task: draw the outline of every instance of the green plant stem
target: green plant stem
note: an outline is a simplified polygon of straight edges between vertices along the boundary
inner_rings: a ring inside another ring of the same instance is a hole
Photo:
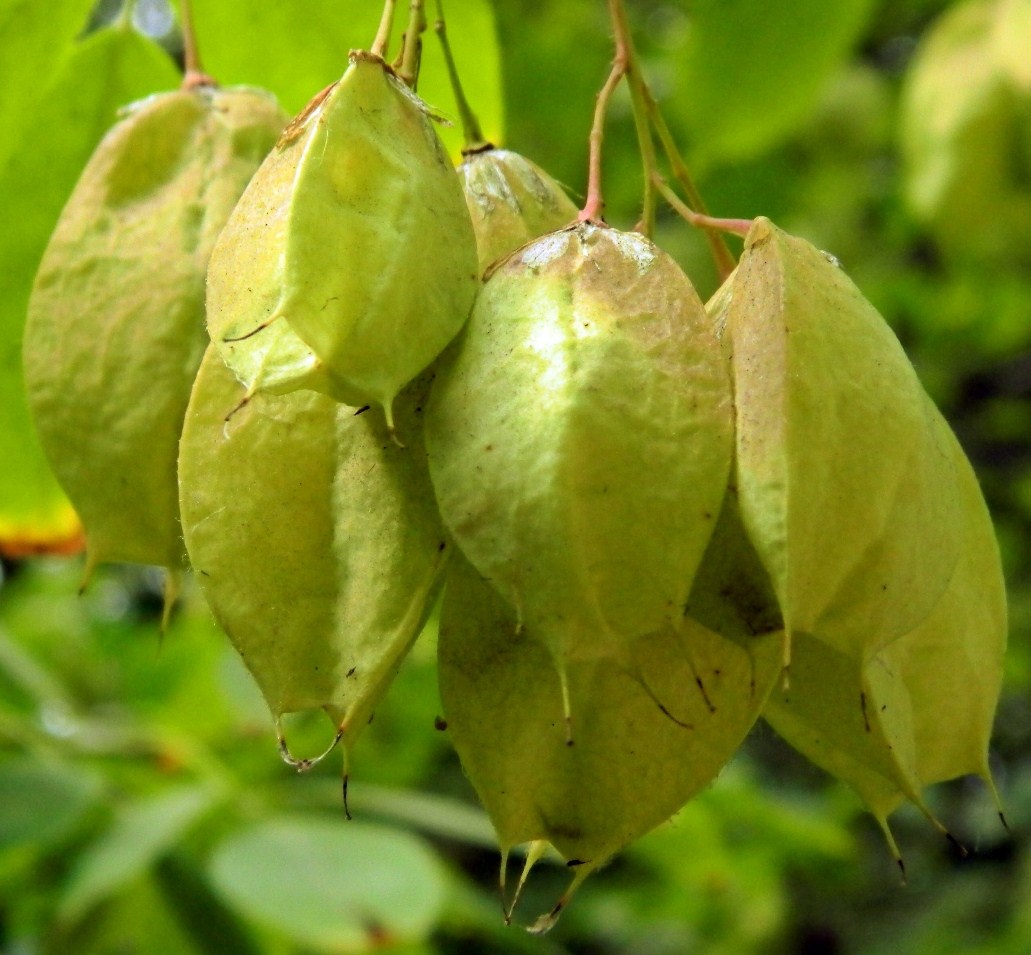
[[[217,85],[212,77],[205,72],[201,63],[192,14],[191,0],[180,0],[180,16],[184,55],[184,65],[185,71],[182,83],[182,89],[191,89],[201,86],[212,86]]]
[[[626,72],[645,179],[641,231],[650,236],[654,228],[656,192],[662,179],[652,133],[653,128],[670,163],[674,177],[689,199],[687,203],[680,201],[674,207],[683,216],[683,210],[697,214],[688,222],[703,229],[713,259],[721,278],[725,279],[736,266],[736,261],[724,239],[720,227],[706,224],[709,220],[701,197],[675,144],[655,99],[642,72],[622,0],[609,0],[610,15],[617,43],[625,51]],[[668,200],[670,191],[667,186],[663,196]]]
[[[408,26],[405,33],[400,68],[397,75],[412,89],[416,90],[421,59],[422,35],[427,25],[424,6],[424,0],[411,0],[409,11],[409,17]]]
[[[644,92],[646,86],[622,0],[609,0],[610,17],[614,33],[618,57],[622,58],[631,98],[632,110],[643,170],[642,216],[638,228],[645,236],[652,237],[654,230],[657,200],[652,175],[658,168],[657,156],[648,119],[648,113]]]
[[[132,18],[136,5],[136,0],[124,0],[118,14],[117,18],[113,23],[120,29],[132,29]]]
[[[447,33],[445,17],[441,0],[436,0],[436,9],[437,13],[434,29],[441,46],[447,69],[450,82],[463,129],[464,143],[463,152],[476,152],[488,148],[490,144],[486,141],[477,117],[473,111],[464,93]]]
[[[687,204],[691,210],[704,217],[708,215],[707,209],[683,159],[655,99],[646,85],[643,89],[650,122],[655,129],[663,149],[669,161],[675,179],[687,195]],[[736,260],[718,229],[703,227],[715,263],[720,275],[724,279],[732,272],[736,265]]]
[[[751,228],[752,220],[742,219],[716,218],[703,213],[696,212],[674,192],[658,173],[653,176],[654,185],[674,210],[693,226],[718,234],[729,233],[744,237]]]
[[[396,0],[385,0],[376,36],[369,51],[382,59],[386,58],[390,41],[396,6]]]
[[[625,74],[625,65],[617,48],[617,54],[609,75],[597,96],[592,128],[590,134],[589,171],[586,203],[577,218],[581,222],[603,222],[604,203],[602,185],[602,149],[604,137],[604,125],[608,104],[615,89]]]

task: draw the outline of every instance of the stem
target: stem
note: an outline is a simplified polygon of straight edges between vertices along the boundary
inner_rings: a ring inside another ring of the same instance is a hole
[[[731,233],[745,238],[753,223],[753,220],[743,219],[719,218],[696,212],[674,192],[660,175],[654,174],[654,185],[674,210],[693,226],[717,233]]]
[[[447,33],[442,0],[436,0],[437,17],[434,28],[442,49],[453,93],[462,124],[464,139],[464,152],[479,151],[489,146],[485,139],[477,117],[473,111],[466,97],[460,80]]]
[[[646,236],[651,237],[654,231],[656,208],[656,197],[653,174],[658,171],[658,160],[648,121],[648,113],[645,92],[647,88],[640,66],[622,0],[609,0],[610,17],[614,31],[618,54],[623,56],[632,105],[632,110],[643,169],[642,217],[639,229]]]
[[[117,19],[113,22],[121,29],[132,28],[132,18],[136,5],[136,0],[123,0],[123,3],[118,14]]]
[[[411,0],[409,11],[409,22],[405,33],[403,50],[400,69],[397,74],[411,89],[416,90],[421,58],[422,41],[421,36],[427,25],[424,7],[424,0]]]
[[[643,203],[642,231],[649,236],[654,228],[656,193],[657,188],[668,201],[671,190],[659,188],[662,181],[652,134],[653,127],[671,166],[674,177],[688,197],[690,206],[678,199],[675,208],[682,215],[684,209],[696,217],[688,221],[704,230],[714,262],[721,277],[725,279],[736,266],[736,260],[724,240],[720,226],[705,224],[738,220],[714,220],[707,216],[703,201],[675,144],[641,69],[622,0],[609,0],[610,14],[618,45],[622,44],[627,60],[627,74],[645,179]]]
[[[650,90],[645,86],[644,91],[649,117],[671,166],[674,177],[686,194],[691,208],[703,217],[708,214],[703,200],[675,143],[667,125]],[[719,230],[703,227],[709,244],[711,253],[720,275],[724,280],[736,266],[736,260]]]
[[[205,73],[201,64],[194,26],[192,12],[191,0],[180,0],[180,22],[184,52],[184,63],[185,71],[182,83],[182,89],[191,89],[201,86],[212,86],[217,85],[213,78]]]
[[[385,60],[389,45],[396,5],[396,0],[385,0],[376,36],[370,49],[371,53]]]
[[[602,192],[602,164],[601,159],[604,134],[604,122],[608,104],[615,89],[626,73],[625,59],[621,54],[621,48],[617,45],[616,57],[606,82],[598,93],[590,137],[589,172],[587,197],[585,205],[577,217],[579,222],[603,222],[604,202]]]

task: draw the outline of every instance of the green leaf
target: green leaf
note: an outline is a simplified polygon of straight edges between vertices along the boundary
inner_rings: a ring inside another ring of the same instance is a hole
[[[4,808],[0,816],[0,852],[17,845],[31,842],[37,845],[58,842],[72,832],[83,817],[101,801],[102,785],[96,775],[66,766],[19,756],[0,762],[0,803]]]
[[[0,92],[0,166],[20,142],[23,131],[34,119],[47,84],[71,49],[76,35],[83,26],[94,4],[93,0],[55,0],[42,4],[34,0],[5,0],[0,9],[0,62],[4,62],[4,82]]]
[[[143,873],[169,850],[200,817],[214,806],[219,796],[209,788],[189,785],[170,789],[126,807],[119,813],[110,829],[77,860],[58,906],[57,918],[60,922],[69,923],[84,915],[90,908],[114,894],[127,883]]]
[[[193,860],[171,854],[156,865],[155,879],[169,908],[175,915],[177,924],[188,934],[199,955],[224,955],[227,951],[235,955],[261,955],[261,951],[240,922],[214,894],[204,874],[198,871]]]
[[[841,0],[832,4],[816,0],[791,0],[773,4],[760,0],[699,0],[691,4],[684,49],[675,62],[675,92],[670,104],[692,131],[695,163],[748,158],[775,144],[802,122],[814,106],[825,85],[846,58],[866,24],[873,0]]]
[[[333,953],[365,952],[425,938],[437,923],[444,902],[445,884],[442,869],[425,843],[409,833],[364,823],[301,816],[281,817],[243,829],[219,846],[210,864],[213,885],[242,914],[306,946]]]
[[[275,92],[289,112],[298,112],[319,91],[342,76],[347,66],[349,49],[368,49],[376,34],[381,4],[352,1],[341,3],[302,3],[293,0],[277,3],[195,3],[194,16],[203,67],[223,84],[246,83],[262,86]],[[448,34],[468,97],[488,137],[499,137],[502,125],[502,100],[499,51],[495,34],[492,8],[488,0],[451,0],[446,6]],[[431,25],[423,40],[423,62],[418,94],[458,124],[439,45]],[[398,5],[389,60],[394,56],[407,16],[407,3]],[[462,143],[458,127],[441,131],[449,148],[455,153]]]
[[[26,408],[21,367],[21,344],[26,306],[37,264],[62,207],[93,148],[116,117],[117,108],[152,91],[176,87],[179,78],[171,61],[155,44],[127,28],[110,28],[98,31],[76,45],[35,109],[35,121],[19,140],[18,147],[0,167],[0,194],[4,195],[5,227],[0,234],[0,407],[0,527],[0,548],[9,551],[27,550],[75,538],[78,524],[45,461]]]

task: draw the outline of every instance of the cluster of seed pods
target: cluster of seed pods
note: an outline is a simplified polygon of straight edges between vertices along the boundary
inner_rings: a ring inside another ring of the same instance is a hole
[[[457,171],[439,141],[430,111],[377,55],[357,52],[344,75],[288,126],[270,98],[254,91],[197,89],[156,97],[133,108],[97,150],[63,215],[37,277],[26,338],[27,380],[41,435],[86,528],[90,560],[133,560],[180,569],[184,547],[212,610],[260,686],[274,718],[313,708],[331,717],[332,738],[348,755],[441,595],[438,674],[449,734],[497,832],[503,855],[530,843],[525,872],[552,846],[574,871],[569,891],[533,927],[546,930],[585,877],[712,782],[761,716],[806,756],[854,786],[881,823],[906,798],[925,810],[924,787],[968,772],[984,776],[1006,640],[1005,593],[992,526],[973,471],[886,324],[831,258],[760,217],[752,224],[738,268],[705,307],[682,269],[646,237],[585,220],[548,174],[518,155],[491,147],[469,153]],[[201,317],[206,274],[207,352]]]

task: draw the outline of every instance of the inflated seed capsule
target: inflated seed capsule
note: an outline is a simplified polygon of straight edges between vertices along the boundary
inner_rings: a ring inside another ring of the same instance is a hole
[[[421,443],[421,415],[429,378],[422,376],[398,397],[398,420],[409,440],[403,449],[391,440],[382,417],[348,407],[309,390],[280,396],[258,395],[240,407],[245,390],[210,347],[193,390],[181,441],[179,473],[183,528],[190,559],[209,605],[255,678],[277,722],[284,714],[318,708],[328,713],[346,750],[354,743],[422,627],[436,593],[449,552],[436,510]]]
[[[345,75],[313,101],[284,135],[244,193],[213,254],[208,285],[208,326],[212,341],[249,393],[313,388],[351,405],[376,404],[389,415],[393,397],[434,359],[467,319],[477,287],[476,244],[460,183],[424,105],[377,56],[355,51]]]
[[[204,320],[205,275],[212,246],[248,181],[287,121],[271,95],[249,88],[214,88],[202,85],[152,96],[131,106],[97,147],[64,209],[41,262],[30,300],[24,343],[24,363],[29,402],[42,443],[55,472],[85,525],[89,568],[102,561],[129,561],[180,569],[184,558],[175,473],[179,436],[192,382],[205,347]]]
[[[532,242],[501,263],[485,281],[468,327],[440,364],[426,420],[427,452],[442,517],[465,554],[552,652],[561,673],[568,662],[611,656],[619,645],[678,619],[717,517],[726,486],[732,446],[730,387],[726,365],[693,287],[676,264],[643,236],[583,223]]]
[[[553,910],[536,923],[535,931],[548,929],[581,881],[624,847],[667,819],[713,780],[741,743],[780,674],[780,637],[776,632],[737,644],[690,620],[630,640],[617,656],[598,655],[569,663],[567,680],[577,726],[575,745],[569,746],[564,728],[559,676],[548,644],[529,626],[519,628],[514,609],[457,553],[447,572],[438,647],[440,690],[449,732],[466,771],[492,820],[502,852],[502,879],[509,850],[521,843],[553,844],[573,872],[573,883]],[[655,707],[655,695],[668,703],[668,714]]]
[[[946,422],[932,409],[936,426],[954,461],[958,495],[957,511],[951,516],[960,533],[960,557],[946,590],[924,621],[868,658],[849,657],[809,635],[798,635],[794,649],[790,687],[773,691],[763,715],[785,739],[814,762],[854,787],[883,828],[897,859],[899,854],[887,824],[888,815],[905,800],[911,800],[930,816],[921,794],[926,786],[968,774],[980,775],[995,792],[988,764],[988,746],[1001,685],[1007,634],[1006,593],[994,531],[974,472]]]
[[[835,262],[807,242],[784,233],[762,217],[751,226],[740,263],[715,304],[723,303],[733,367],[736,416],[735,482],[743,524],[773,584],[787,631],[786,652],[794,632],[804,631],[842,653],[864,660],[920,623],[937,603],[950,580],[959,555],[955,463],[915,372],[891,329]]]
[[[458,169],[476,238],[480,272],[484,272],[491,264],[536,238],[570,224],[577,218],[577,208],[557,182],[532,161],[510,150],[490,147],[467,153]]]

